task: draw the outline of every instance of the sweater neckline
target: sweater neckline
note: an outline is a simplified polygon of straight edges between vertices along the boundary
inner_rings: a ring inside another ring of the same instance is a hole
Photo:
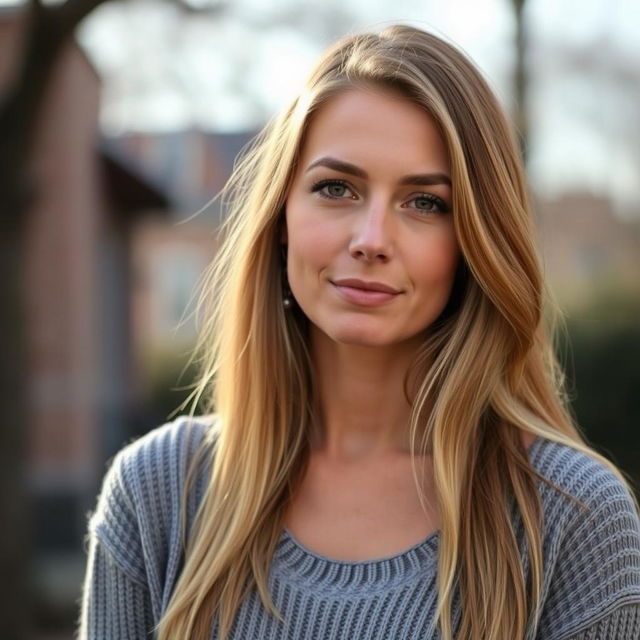
[[[340,579],[348,582],[361,579],[364,574],[368,583],[375,582],[385,576],[392,576],[398,572],[407,572],[407,569],[424,567],[425,562],[436,561],[440,530],[435,530],[422,540],[402,551],[385,557],[358,561],[343,560],[329,557],[312,550],[301,543],[286,526],[282,532],[277,554],[290,567],[305,571],[312,575],[326,575],[330,573],[336,577],[340,573]],[[541,447],[545,439],[537,436],[528,449],[528,456],[534,468]]]
[[[282,533],[274,558],[272,569],[282,581],[295,583],[296,588],[316,593],[321,592],[327,595],[339,592],[342,596],[352,590],[359,594],[364,587],[369,592],[375,592],[393,587],[410,583],[435,575],[439,530],[432,532],[428,537],[402,552],[381,558],[361,561],[350,561],[331,558],[310,549],[297,540],[286,527]]]
[[[343,560],[330,557],[319,553],[307,547],[296,538],[289,529],[284,527],[282,538],[289,541],[292,544],[303,554],[328,564],[356,566],[357,565],[380,565],[392,563],[396,560],[404,556],[415,555],[420,554],[424,547],[434,547],[439,537],[440,530],[434,530],[425,538],[408,548],[396,553],[378,558],[357,561],[353,560]]]

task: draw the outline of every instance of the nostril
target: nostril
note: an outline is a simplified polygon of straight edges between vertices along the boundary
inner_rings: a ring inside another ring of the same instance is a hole
[[[363,248],[358,248],[360,249],[355,249],[351,252],[353,257],[356,259],[364,260],[368,262],[378,260],[382,261],[386,261],[389,257],[387,252],[381,251],[370,250]]]
[[[391,234],[374,225],[370,225],[365,228],[359,230],[359,232],[352,237],[349,248],[350,253],[354,258],[363,259],[369,261],[378,259],[383,260],[387,259],[391,256],[393,243],[392,244]]]

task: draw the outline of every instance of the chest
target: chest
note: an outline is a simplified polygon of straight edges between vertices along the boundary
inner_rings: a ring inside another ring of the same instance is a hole
[[[386,464],[339,466],[312,461],[302,483],[289,505],[285,519],[285,525],[293,536],[306,548],[333,559],[353,562],[377,559],[401,553],[423,540],[439,528],[439,520],[432,487],[427,473],[421,473],[426,500],[425,508],[421,505],[418,491],[409,462],[393,460]]]

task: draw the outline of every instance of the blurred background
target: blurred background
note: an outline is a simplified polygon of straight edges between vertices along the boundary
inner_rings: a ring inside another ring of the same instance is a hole
[[[311,64],[326,45],[347,32],[405,22],[439,33],[463,48],[477,62],[518,125],[527,161],[546,274],[567,321],[568,337],[559,346],[577,419],[591,442],[621,466],[637,484],[640,478],[640,231],[640,5],[634,0],[324,0],[320,4],[297,0],[151,0],[35,2],[0,0],[0,330],[3,339],[0,387],[3,404],[0,447],[0,608],[1,638],[70,639],[73,634],[84,567],[83,536],[108,459],[129,440],[166,421],[183,400],[193,372],[185,367],[198,328],[194,316],[197,281],[216,251],[219,204],[210,201],[227,179],[237,153],[298,88]]]

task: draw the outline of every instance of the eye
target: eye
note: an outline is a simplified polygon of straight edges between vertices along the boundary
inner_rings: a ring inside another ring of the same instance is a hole
[[[421,193],[415,196],[406,202],[410,206],[413,202],[413,208],[420,213],[428,213],[445,214],[450,212],[450,206],[441,198],[432,194]]]
[[[330,199],[344,199],[342,198],[356,199],[356,196],[347,183],[341,180],[325,180],[315,183],[312,187],[312,192],[317,192],[322,197]]]

